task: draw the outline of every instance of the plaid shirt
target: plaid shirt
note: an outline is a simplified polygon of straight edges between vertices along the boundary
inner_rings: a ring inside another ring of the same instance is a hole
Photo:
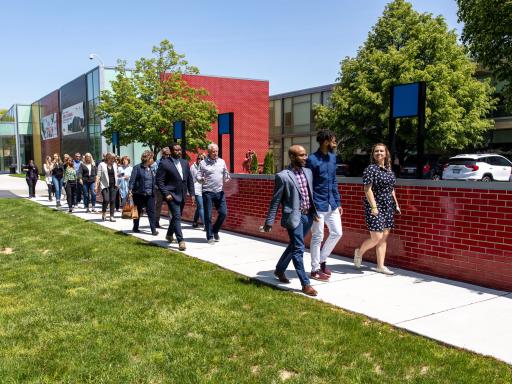
[[[299,185],[301,196],[300,209],[303,210],[307,210],[311,207],[308,189],[307,180],[302,168],[296,169],[297,168],[292,168],[292,170],[295,175],[297,181]]]

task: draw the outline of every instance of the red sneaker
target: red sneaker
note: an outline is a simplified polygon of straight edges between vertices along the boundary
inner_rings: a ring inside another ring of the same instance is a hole
[[[321,270],[317,270],[319,271],[311,272],[310,277],[313,279],[321,281],[329,281],[329,276],[324,273]]]

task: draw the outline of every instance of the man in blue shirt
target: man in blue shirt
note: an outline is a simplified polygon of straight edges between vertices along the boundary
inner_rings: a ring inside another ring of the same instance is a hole
[[[342,235],[341,216],[343,212],[337,181],[336,172],[336,157],[335,153],[337,145],[335,134],[328,130],[318,131],[317,138],[319,145],[319,149],[308,157],[306,167],[312,170],[313,178],[313,200],[316,207],[319,220],[314,222],[311,229],[312,235],[310,247],[311,255],[311,278],[322,281],[328,281],[331,275],[331,271],[326,267],[326,260],[336,245]],[[321,245],[324,235],[324,224],[328,227],[329,235],[322,248]]]

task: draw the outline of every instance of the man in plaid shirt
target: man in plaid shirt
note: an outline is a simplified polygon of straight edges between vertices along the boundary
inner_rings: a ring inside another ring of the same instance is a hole
[[[277,264],[274,274],[281,283],[290,283],[284,272],[292,260],[302,286],[302,292],[311,296],[317,296],[317,291],[310,285],[310,281],[305,271],[303,262],[304,244],[304,238],[312,226],[313,221],[317,219],[316,209],[312,197],[312,183],[313,177],[310,169],[304,168],[307,158],[306,150],[301,145],[294,145],[289,148],[290,166],[286,169],[276,174],[274,191],[265,223],[262,229],[266,232],[270,232],[276,216],[279,205],[282,205],[282,214],[281,225],[287,229],[290,240],[288,245]]]

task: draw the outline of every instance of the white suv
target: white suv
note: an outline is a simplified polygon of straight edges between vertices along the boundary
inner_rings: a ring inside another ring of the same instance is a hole
[[[463,154],[450,158],[448,164],[444,167],[442,178],[446,180],[448,179],[465,180],[480,180],[485,182],[496,181],[508,181],[511,179],[512,163],[505,157],[495,154]]]

